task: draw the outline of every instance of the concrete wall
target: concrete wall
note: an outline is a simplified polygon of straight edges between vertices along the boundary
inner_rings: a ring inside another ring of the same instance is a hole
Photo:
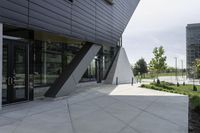
[[[117,76],[118,78],[118,83],[120,84],[127,83],[131,83],[131,79],[134,77],[133,74],[130,63],[129,62],[127,55],[124,48],[122,48],[121,47],[120,52],[118,59],[117,66],[115,72],[114,78],[115,80]],[[115,83],[114,80],[113,83]]]
[[[2,70],[3,56],[3,51],[2,53],[3,47],[3,26],[0,22],[0,111],[2,107]]]
[[[124,48],[120,48],[120,50],[111,68],[107,78],[105,81],[105,83],[110,84],[116,84],[116,78],[118,78],[118,84],[125,84],[130,83],[132,82],[132,78],[134,78],[133,72],[132,71],[131,66],[128,60],[128,57],[127,56]]]

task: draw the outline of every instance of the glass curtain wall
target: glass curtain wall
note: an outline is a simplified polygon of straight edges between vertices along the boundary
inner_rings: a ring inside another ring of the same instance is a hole
[[[118,48],[116,47],[108,47],[104,46],[103,49],[103,63],[102,61],[103,65],[103,80],[104,78],[104,81],[107,76],[109,70],[114,60],[116,53],[117,55]]]
[[[58,78],[65,66],[69,64],[75,56],[80,49],[82,45],[73,44],[69,44],[61,42],[41,41],[34,41],[33,48],[34,46],[34,87],[42,87],[49,86],[54,83],[54,81]]]
[[[106,77],[109,70],[111,66],[118,49],[118,48],[115,47],[103,46],[99,53],[95,57],[92,61],[82,78],[80,82],[85,82],[96,81],[101,82],[101,80],[105,80]]]
[[[93,59],[89,66],[88,67],[82,78],[80,82],[87,82],[92,81],[96,81],[96,68],[97,70],[96,65],[96,59]]]
[[[45,41],[35,41],[34,48],[35,53],[34,57],[35,62],[34,63],[34,86],[47,86],[52,84],[62,71],[62,45],[58,43],[49,42]]]

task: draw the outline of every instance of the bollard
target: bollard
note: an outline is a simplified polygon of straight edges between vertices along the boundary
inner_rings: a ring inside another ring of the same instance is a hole
[[[116,77],[116,85],[118,85],[118,77]]]
[[[133,84],[134,80],[132,76],[131,84],[133,87]]]

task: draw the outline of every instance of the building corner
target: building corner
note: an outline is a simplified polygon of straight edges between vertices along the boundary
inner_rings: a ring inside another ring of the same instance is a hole
[[[2,68],[3,58],[3,24],[0,23],[0,111],[2,108],[2,70],[3,66]]]
[[[128,59],[125,49],[122,47],[121,47],[117,56],[115,59],[113,64],[105,81],[106,84],[126,84],[133,83],[134,81],[134,77],[131,66]]]

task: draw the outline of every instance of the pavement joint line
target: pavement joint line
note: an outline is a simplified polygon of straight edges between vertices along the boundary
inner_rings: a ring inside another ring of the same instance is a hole
[[[31,112],[31,108],[32,109],[36,106],[32,107],[29,109],[28,110],[30,111],[27,111],[27,116],[25,117],[32,116],[44,113],[45,112],[49,112],[55,110],[57,110],[57,107],[56,109],[52,109],[52,108],[44,111],[36,112],[38,113],[28,114]],[[5,117],[7,116],[1,116],[4,117],[11,119],[15,119],[16,118]],[[4,115],[6,113],[5,111]],[[19,111],[22,109],[18,110]],[[16,111],[11,111],[14,112]],[[9,113],[11,113],[10,111]],[[38,107],[38,106],[37,105],[37,107]],[[23,117],[22,116],[22,118],[23,118]]]
[[[69,106],[76,105],[77,105],[82,102],[90,101],[91,100],[91,103],[97,107],[98,109],[95,110],[89,113],[84,115],[85,116],[79,116],[81,117],[74,119],[76,120],[88,115],[91,113],[93,113],[99,111],[101,109],[102,111],[102,108],[106,108],[111,105],[115,104],[115,103],[119,101],[114,101],[116,102],[112,103],[109,105],[102,107],[97,104],[93,101],[90,99],[86,99],[88,100],[84,100],[79,102],[75,104],[69,104]],[[109,95],[102,95],[104,96],[99,96],[92,98],[92,99],[96,98],[100,98],[106,96],[111,97]],[[112,99],[113,98],[111,98],[111,99]],[[116,100],[116,99],[115,98],[115,100]]]
[[[5,112],[0,113],[0,115],[3,114],[1,115],[8,113],[17,112],[15,111],[20,111],[25,108],[17,107],[18,108],[20,109],[10,111],[6,111],[7,110],[6,109],[2,111],[5,111]],[[35,107],[29,107],[32,108],[44,105],[46,103],[42,103],[44,104],[33,106]],[[29,103],[27,102],[28,103],[23,103],[20,105],[25,105]],[[29,102],[30,104],[32,101]],[[24,107],[26,108],[28,107]]]
[[[148,106],[143,109],[139,108],[136,106],[130,104],[126,102],[120,100],[114,97],[112,98],[114,98],[129,105],[143,111],[144,112],[148,113],[163,120],[170,122],[172,124],[174,124],[180,127],[184,127],[181,125],[179,125],[176,123],[167,119],[157,115],[147,111],[145,110],[148,108],[160,98],[158,97],[156,97],[156,99],[152,101],[152,103],[148,105]],[[133,119],[132,123],[134,121]]]
[[[129,125],[125,125],[119,132],[116,133],[121,133],[122,131],[128,127],[135,131],[137,133],[143,133],[138,130],[132,127],[128,124]]]
[[[141,132],[134,128],[129,125],[129,123],[133,121],[131,119],[129,122],[125,122],[117,117],[113,115],[113,114],[106,110],[104,109],[106,108],[102,108],[103,111],[107,113],[114,118],[118,120],[124,124],[125,124],[125,127],[119,130],[121,131],[117,132],[119,133],[124,129],[127,127],[131,128],[132,129],[138,133],[142,133]],[[137,118],[137,117],[136,115],[133,119]],[[141,111],[138,115],[142,113]]]
[[[34,107],[36,106],[32,107],[29,109],[27,111],[25,116],[19,119],[12,118],[4,116],[0,116],[2,117],[12,119],[17,121],[13,123],[16,123],[18,125],[13,129],[12,133],[15,133],[17,128],[21,125],[24,120],[25,119],[30,116],[32,116],[43,113],[44,112],[48,112],[53,110],[51,109],[50,111],[50,109],[48,110],[37,113],[36,113],[29,115],[29,114],[32,108],[33,110]],[[54,110],[58,110],[56,109],[52,109]],[[12,112],[14,112],[13,110]],[[61,100],[61,102],[62,102],[62,101]],[[20,108],[20,110],[21,110],[21,109]]]
[[[145,110],[141,110],[141,111],[137,116],[130,120],[129,124],[129,126],[135,130],[139,132],[141,131],[139,131],[133,127],[131,126],[130,126],[130,122],[131,123],[137,119],[139,117],[145,112]],[[152,105],[158,98],[156,98],[156,99],[152,101],[152,103],[145,108],[145,109]],[[130,104],[129,106],[131,106]],[[132,107],[133,107],[133,106],[132,105]]]
[[[94,102],[95,101],[92,101],[93,103],[94,104],[99,107],[102,108],[107,108],[107,107],[112,105],[118,102],[119,101],[116,101],[108,105],[103,107],[95,103]],[[111,99],[112,99],[112,98],[111,97]],[[115,98],[115,100],[116,100],[116,99]]]
[[[148,106],[143,109],[139,108],[136,106],[130,104],[126,102],[120,100],[116,98],[114,98],[120,101],[129,105],[129,106],[136,107],[138,109],[143,111],[144,112],[140,112],[142,113],[140,114],[136,117],[134,119],[138,118],[140,115],[145,112],[150,114],[160,119],[170,122],[172,124],[174,124],[179,127],[184,127],[180,125],[178,125],[178,124],[174,122],[164,118],[160,116],[159,116],[145,110],[148,109],[151,105],[152,107],[153,103],[155,103],[158,99],[159,101],[159,97],[155,97],[157,98],[151,102]],[[130,121],[132,122],[135,120]]]
[[[15,133],[16,131],[20,126],[25,119],[30,115],[28,115],[29,111],[34,107],[30,108],[29,108],[26,113],[24,117],[23,116],[19,123],[15,123],[18,125],[13,129],[12,133]]]
[[[8,117],[9,116],[0,116],[0,118],[4,118],[11,119],[15,121],[22,121],[20,119]]]
[[[34,113],[27,116],[32,116],[44,113],[45,112],[49,112],[55,110],[57,110],[57,108],[55,109],[51,109],[53,108],[50,109],[36,113]]]
[[[77,104],[82,102],[90,100],[101,97],[106,96],[108,95],[100,95],[102,96],[98,96],[86,99],[78,101],[73,103],[69,103],[69,105]]]
[[[126,128],[126,126],[129,127],[138,133],[142,133],[136,129],[130,126],[129,123],[132,122],[132,120],[129,121],[129,122],[125,122],[117,117],[115,116],[113,114],[106,110],[105,110],[107,107],[101,107],[101,106],[98,106],[101,110],[103,110],[105,113],[109,114],[112,117],[115,119],[119,120],[120,122],[122,122],[125,126],[124,128]],[[120,131],[122,131],[123,130],[123,128],[122,129],[121,128],[119,132],[116,133],[120,133]],[[115,102],[109,105],[112,105],[118,102]],[[140,112],[138,115],[142,114],[143,112]],[[134,119],[137,118],[137,116],[132,119]],[[93,102],[95,104],[95,103]],[[118,101],[119,102],[119,101]]]
[[[10,106],[6,106],[3,108],[4,109],[0,111],[0,116],[2,114],[14,112],[19,111],[23,109],[24,109],[28,108],[26,107],[10,107],[15,105],[10,105]],[[24,105],[28,103],[27,102],[25,103],[20,103]],[[9,107],[12,108],[12,109],[13,110],[9,109]],[[8,107],[8,108],[7,109],[7,107]],[[31,106],[31,108],[32,108],[32,107]],[[13,109],[14,108],[14,111]]]
[[[95,110],[90,112],[91,113],[88,113],[77,118],[72,118],[73,120],[77,120],[82,118],[83,117],[95,112],[99,111],[101,108],[95,104],[91,102],[91,103],[95,105],[98,109]],[[73,105],[69,105],[69,107],[71,106]]]
[[[138,109],[142,110],[143,112],[142,111],[141,114],[138,115],[138,117],[143,113],[144,112],[151,114],[152,115],[160,119],[170,122],[172,124],[174,124],[179,127],[184,127],[181,125],[179,125],[176,123],[167,119],[155,114],[148,111],[147,110],[149,107],[153,105],[156,101],[160,99],[160,97],[157,97],[156,99],[152,101],[152,103],[143,109],[137,107],[128,103],[123,101],[120,102],[123,102],[133,107],[136,107]],[[131,122],[135,121],[134,120],[132,121]],[[137,117],[135,118],[136,120]]]
[[[5,114],[10,113],[14,113],[15,111],[5,112],[4,111],[1,115],[3,116],[0,116],[1,117],[15,120],[16,121],[23,121],[26,117],[34,115],[35,114],[29,115],[29,114],[32,108],[33,110],[34,107],[36,106],[32,107],[28,109],[27,110],[25,114],[22,118],[19,119],[6,116],[3,115]],[[17,111],[21,111],[23,109],[18,109]],[[25,102],[25,104],[26,104],[26,103]],[[36,112],[36,114],[37,114],[37,113]]]
[[[116,119],[122,123],[126,126],[130,126],[128,124],[120,119],[113,115],[111,115],[113,114],[105,110],[105,108],[99,106],[100,109],[101,107],[101,111],[102,111],[108,114],[115,119]],[[124,128],[120,129],[120,131],[123,129]],[[120,132],[119,132],[119,133],[120,133]]]
[[[112,98],[113,98],[117,100],[130,106],[138,109],[142,111],[143,111],[145,110],[134,105],[132,105],[127,102],[120,100],[119,99],[112,96]]]
[[[139,114],[133,118],[134,119],[129,121],[132,122],[140,116],[144,112],[154,116],[158,118],[168,122],[174,124],[179,127],[184,127],[185,129],[185,126],[179,125],[175,122],[169,120],[153,113],[148,111],[148,107],[149,108],[157,101],[159,101],[160,97],[157,97],[151,101],[152,102],[148,104],[148,106],[143,109],[139,108],[134,105],[132,105],[125,101],[119,99],[114,96],[110,95],[106,93],[100,92],[99,91],[95,89],[95,91],[90,93],[91,92],[88,92],[88,94],[86,96],[93,94],[96,91],[103,95],[98,95],[94,97],[83,100],[81,100],[77,102],[70,104],[68,101],[69,98],[63,99],[58,102],[61,103],[65,105],[66,107],[66,103],[67,101],[67,106],[69,115],[72,128],[73,132],[74,133],[75,133],[75,130],[73,122],[74,119],[71,117],[70,106],[75,105],[80,103],[90,101],[91,99],[91,103],[97,106],[99,109],[91,112],[95,112],[101,109],[106,113],[107,113],[112,117],[120,121],[126,125],[119,131],[123,131],[126,127],[128,127],[139,133],[141,133],[142,132],[138,131],[134,128],[130,126],[131,125],[127,123],[116,117],[109,112],[105,110],[107,107],[117,103],[117,101],[123,103],[127,104],[128,106],[136,108],[142,112],[137,113]],[[116,101],[112,103],[107,106],[102,107],[94,103],[92,99],[100,98],[101,97],[107,97],[115,99]],[[40,114],[44,112],[48,112],[53,110],[52,109],[51,106],[50,109],[40,112],[29,115],[28,116],[29,112],[32,108],[38,107],[39,106],[36,106],[29,108],[29,111],[25,112],[28,114],[24,116],[23,119],[17,119],[22,122],[13,122],[17,124],[17,125],[15,129],[17,129],[22,123],[25,118],[26,120],[26,117],[35,115]],[[1,116],[2,117],[11,119],[15,120],[15,118],[11,118],[6,116]],[[44,103],[41,104],[44,106],[45,106],[50,104]],[[119,91],[122,92],[126,92],[129,90],[125,90],[123,91]],[[109,88],[108,90],[113,90],[113,88]],[[82,116],[87,116],[88,114],[84,115]],[[19,110],[19,111],[23,109],[24,108],[20,109]],[[12,111],[10,112],[14,112],[16,111]],[[89,90],[88,90],[86,91],[91,91]],[[56,108],[57,109],[53,109],[54,110],[58,109]],[[13,133],[15,132],[14,130]],[[134,97],[133,95],[132,97]],[[0,114],[1,115],[1,112]]]
[[[119,120],[121,122],[125,125],[125,128],[127,126],[134,130],[135,131],[137,131],[139,133],[140,133],[140,132],[133,128],[134,127],[132,127],[128,125],[130,124],[125,122],[113,115],[109,112],[104,109],[107,108],[107,107],[112,105],[118,102],[119,102],[119,100],[112,97],[113,96],[107,95],[105,95],[112,99],[113,99],[117,100],[115,102],[103,107],[101,106],[100,106],[93,101],[90,102],[99,108],[99,109],[96,110],[84,115],[85,116],[82,116],[76,119],[80,119],[82,117],[89,115],[91,113],[98,112],[96,111],[102,110],[106,113],[108,114],[115,119]],[[89,100],[88,98],[87,102]],[[104,96],[99,96],[102,97]],[[121,128],[120,131],[122,130]]]
[[[68,102],[68,98],[66,102],[67,106],[68,112],[71,125],[72,129],[72,132],[75,133],[76,133],[75,129],[72,118],[70,108],[70,106]]]
[[[155,114],[151,112],[148,111],[148,108],[150,108],[153,104],[144,110],[144,112],[148,113],[160,119],[170,122],[172,124],[174,124],[179,127],[184,127],[184,126],[177,124],[177,123],[163,117]],[[160,98],[159,97],[159,99],[160,99]],[[155,103],[155,102],[154,101],[154,103]]]

